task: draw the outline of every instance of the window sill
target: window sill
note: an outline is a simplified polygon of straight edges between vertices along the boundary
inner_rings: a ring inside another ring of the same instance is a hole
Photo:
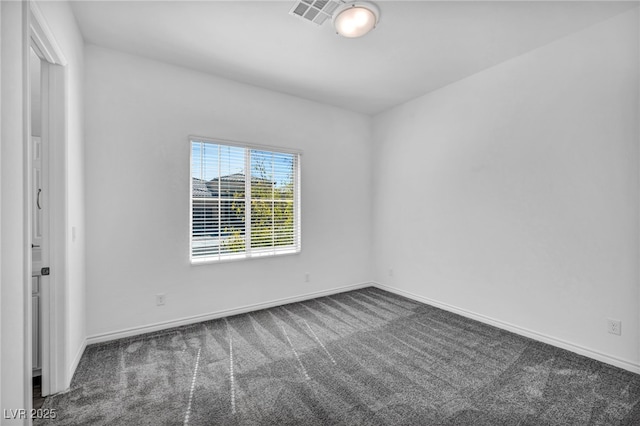
[[[267,253],[254,253],[250,255],[243,254],[241,255],[229,255],[218,258],[205,257],[199,258],[191,258],[190,263],[193,266],[216,264],[261,259],[268,259],[299,255],[302,251],[293,249],[291,250],[284,251],[275,254]]]

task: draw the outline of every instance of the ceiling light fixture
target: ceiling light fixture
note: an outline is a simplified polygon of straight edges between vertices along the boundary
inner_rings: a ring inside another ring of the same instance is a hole
[[[379,10],[377,6],[369,2],[354,2],[350,3],[346,3],[336,10],[333,16],[333,23],[337,33],[344,37],[351,38],[355,38],[363,36],[373,29],[377,24],[379,20]]]

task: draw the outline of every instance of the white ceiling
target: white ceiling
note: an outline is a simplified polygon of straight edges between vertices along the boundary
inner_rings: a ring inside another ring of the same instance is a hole
[[[295,0],[282,1],[141,1],[73,1],[72,7],[86,42],[191,68],[230,79],[369,114],[374,114],[475,73],[637,6],[636,2],[595,2],[591,1],[545,2],[376,1],[381,10],[380,23],[374,31],[361,39],[347,39],[336,36],[329,21],[320,27],[288,13]]]

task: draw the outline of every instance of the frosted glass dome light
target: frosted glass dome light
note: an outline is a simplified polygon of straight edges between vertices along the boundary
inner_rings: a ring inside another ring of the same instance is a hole
[[[344,37],[351,38],[361,37],[366,34],[374,28],[378,22],[379,18],[379,10],[374,4],[366,2],[356,2],[345,4],[334,13],[333,23],[338,34]]]

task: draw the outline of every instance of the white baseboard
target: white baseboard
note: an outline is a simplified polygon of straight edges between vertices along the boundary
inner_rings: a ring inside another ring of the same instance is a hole
[[[640,365],[636,363],[618,358],[560,339],[524,328],[483,315],[479,314],[463,309],[400,289],[375,282],[372,282],[373,286],[386,291],[423,303],[484,323],[548,344],[624,369],[640,375]]]
[[[88,337],[85,344],[88,345],[105,342],[138,335],[201,322],[255,311],[316,298],[345,292],[367,287],[374,286],[373,282],[364,282],[306,294],[274,300],[225,310],[192,316],[141,326],[122,329],[117,331],[98,334]]]

